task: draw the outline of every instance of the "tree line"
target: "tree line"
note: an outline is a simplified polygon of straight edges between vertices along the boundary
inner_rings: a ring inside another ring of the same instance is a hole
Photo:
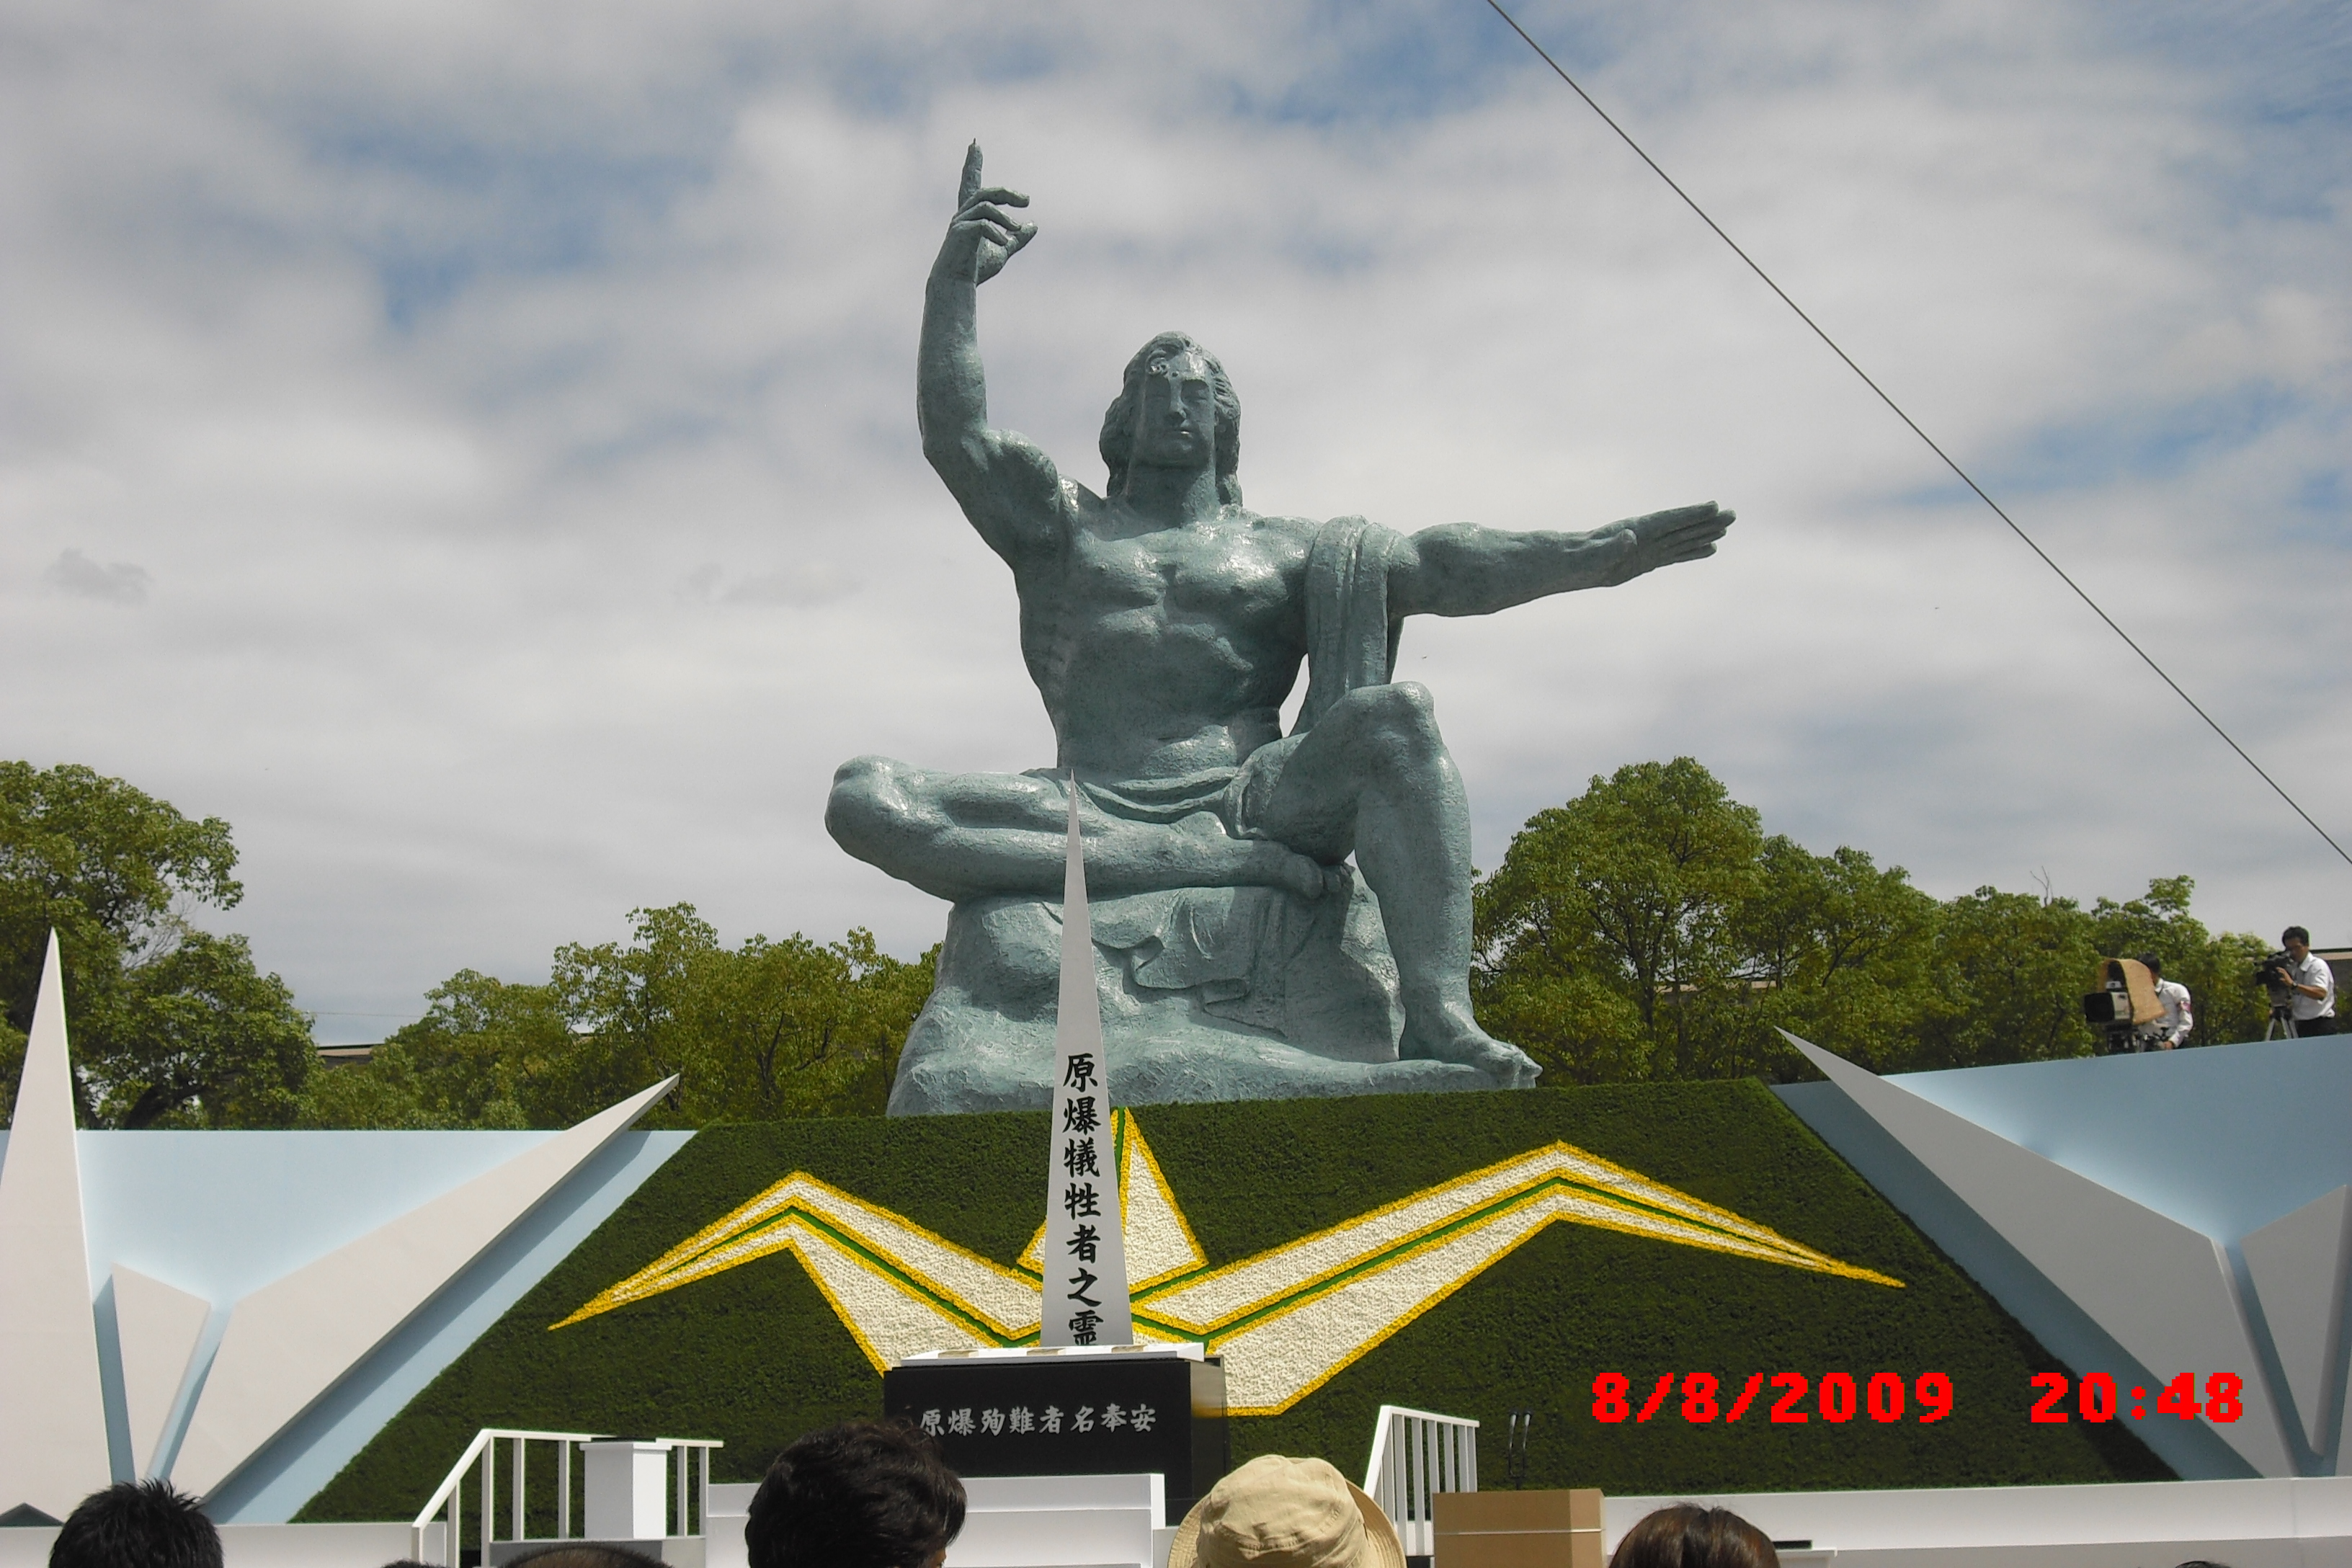
[[[673,1073],[680,1085],[640,1126],[881,1113],[906,1033],[931,988],[933,955],[908,963],[878,951],[870,931],[856,928],[836,942],[754,936],[730,948],[689,903],[633,911],[627,941],[559,947],[546,984],[511,983],[467,968],[427,993],[425,1017],[390,1035],[364,1065],[321,1066],[308,1016],[279,975],[257,972],[246,937],[212,935],[191,921],[198,909],[232,910],[243,896],[229,826],[215,816],[193,821],[165,802],[81,765],[0,762],[0,1120],[10,1118],[48,932],[59,934],[79,1121],[89,1128],[541,1128],[568,1126]]]
[[[243,896],[230,830],[80,765],[0,762],[0,1118],[12,1107],[47,931],[58,931],[65,965],[78,1115],[85,1127],[532,1128],[566,1126],[674,1072],[681,1084],[646,1126],[881,1113],[907,1032],[929,993],[938,949],[911,963],[881,952],[863,928],[833,942],[755,935],[730,947],[689,903],[632,911],[625,941],[558,947],[543,984],[463,970],[427,993],[425,1017],[390,1035],[364,1065],[320,1067],[308,1016],[279,976],[257,971],[247,939],[198,929],[194,910],[233,909]],[[2093,902],[1985,889],[1940,901],[1850,847],[1820,856],[1763,825],[1695,760],[1629,765],[1529,821],[1475,892],[1474,994],[1486,1027],[1530,1051],[1552,1085],[1736,1076],[1809,1077],[1781,1027],[1883,1072],[2086,1055],[2095,1042],[2079,1010],[2099,957],[2154,952],[2197,996],[2195,1045],[2258,1037],[2266,1006],[2250,969],[2269,944],[2250,934],[2209,932],[2189,912],[2191,880],[2160,877],[2137,899]]]
[[[1529,821],[1475,892],[1474,992],[1482,1025],[1530,1052],[1553,1084],[1758,1075],[1774,1080],[1815,1076],[1778,1033],[1783,1028],[1879,1072],[1926,1070],[2091,1054],[2096,1041],[2080,1009],[2102,957],[2154,955],[2194,996],[2192,1046],[2259,1038],[2268,1012],[2252,965],[2271,945],[2252,934],[2211,932],[2190,914],[2191,879],[2156,878],[2141,898],[2093,902],[1984,888],[1941,901],[1912,885],[1906,871],[1849,847],[1817,856],[1784,835],[1766,835],[1760,818],[1694,759],[1631,764]]]
[[[628,942],[559,947],[546,984],[509,983],[467,969],[428,992],[425,1017],[392,1034],[365,1066],[330,1068],[310,1089],[299,1124],[321,1127],[565,1127],[674,1073],[679,1087],[639,1124],[654,1127],[883,1113],[905,1036],[930,992],[936,951],[911,963],[881,952],[865,928],[825,944],[797,933],[776,942],[758,934],[730,949],[691,904],[633,910]]]

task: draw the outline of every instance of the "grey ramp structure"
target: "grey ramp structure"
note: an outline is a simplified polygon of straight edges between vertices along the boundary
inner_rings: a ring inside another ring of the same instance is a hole
[[[425,1306],[467,1263],[508,1232],[579,1166],[634,1122],[677,1082],[674,1076],[236,1300],[192,1406],[169,1478],[184,1489],[210,1495]]]
[[[478,1258],[498,1246],[676,1083],[673,1077],[226,1300],[184,1288],[116,1257],[93,1292],[89,1220],[72,1107],[64,1002],[56,940],[52,934],[11,1126],[0,1152],[0,1497],[58,1519],[109,1479],[154,1475],[205,1497],[214,1512],[235,1516],[239,1473],[330,1398],[375,1352],[408,1326]]]
[[[2241,1247],[2252,1289],[2276,1352],[2287,1397],[2315,1453],[2328,1450],[2340,1418],[2343,1375],[2342,1328],[2347,1240],[2352,1240],[2352,1186],[2340,1186],[2244,1237]]]
[[[117,1261],[109,1276],[125,1409],[130,1463],[141,1477],[161,1474],[170,1458],[163,1441],[178,1395],[196,1358],[212,1311],[210,1301]]]
[[[1791,1035],[1789,1038],[1851,1104],[2007,1247],[2046,1290],[1949,1249],[1999,1300],[2080,1373],[2108,1372],[2116,1376],[2127,1408],[2132,1386],[2143,1387],[2149,1408],[2161,1384],[2186,1372],[2200,1381],[2225,1372],[2241,1379],[2243,1414],[2234,1422],[2148,1420],[2126,1423],[2184,1478],[2285,1477],[2313,1468],[2309,1456],[2291,1452],[2280,1409],[2221,1243]],[[1951,1226],[1916,1186],[1848,1154],[1867,1179],[1939,1241]],[[2075,1309],[2126,1360],[2077,1359],[2096,1338],[2046,1331],[2052,1290]],[[1801,1097],[1783,1097],[1810,1122]],[[1834,1147],[1840,1141],[1817,1122]]]
[[[62,1521],[83,1496],[108,1484],[112,1476],[90,1294],[59,949],[54,931],[49,936],[21,1075],[6,1157],[0,1164],[0,1513],[23,1504]]]

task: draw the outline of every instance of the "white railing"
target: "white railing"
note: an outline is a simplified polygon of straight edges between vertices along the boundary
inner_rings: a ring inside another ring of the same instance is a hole
[[[1363,1489],[1370,1494],[1398,1531],[1407,1556],[1433,1555],[1433,1497],[1439,1492],[1472,1492],[1477,1490],[1476,1420],[1384,1405],[1380,1409]]]
[[[712,1450],[724,1445],[722,1440],[677,1437],[656,1438],[655,1443],[672,1448],[674,1458],[672,1468],[675,1535],[707,1535],[709,1527],[710,1480],[710,1458]],[[694,1505],[689,1520],[688,1497],[692,1495]],[[693,1458],[698,1455],[698,1474],[693,1464]]]
[[[478,1502],[475,1510],[479,1562],[488,1568],[494,1541],[574,1540],[574,1449],[604,1435],[488,1427],[479,1431],[411,1524],[411,1556],[425,1562],[428,1527],[446,1510],[446,1522],[441,1539],[445,1568],[458,1568],[464,1538],[463,1484],[469,1469],[478,1470]],[[683,1536],[708,1529],[711,1450],[724,1444],[715,1439],[666,1437],[654,1439],[653,1445],[673,1452],[667,1501],[674,1512],[675,1534]],[[554,1536],[532,1539],[527,1535],[528,1446],[535,1441],[554,1444],[553,1503]],[[496,1532],[495,1479],[499,1444],[508,1444],[510,1470],[508,1492],[510,1528],[504,1537]],[[698,1477],[691,1460],[699,1453]]]

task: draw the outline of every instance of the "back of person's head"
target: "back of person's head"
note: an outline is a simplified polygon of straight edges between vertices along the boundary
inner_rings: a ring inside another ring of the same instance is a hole
[[[49,1568],[222,1568],[223,1555],[218,1533],[195,1498],[177,1492],[166,1480],[117,1483],[85,1498],[64,1522],[48,1555]]]
[[[513,1568],[662,1568],[662,1560],[629,1549],[607,1545],[584,1543],[559,1545],[509,1560]]]
[[[961,1531],[965,1513],[965,1490],[928,1436],[906,1424],[890,1421],[853,1421],[805,1435],[778,1455],[750,1504],[746,1535],[751,1568],[924,1568]]]
[[[1779,1559],[1770,1541],[1751,1524],[1727,1510],[1681,1503],[1663,1508],[1647,1515],[1622,1538],[1612,1558],[1610,1568],[1779,1568]]]
[[[2152,953],[2143,953],[2138,956],[2138,960],[2148,971],[2152,977],[2161,977],[2162,964],[2158,955]]]

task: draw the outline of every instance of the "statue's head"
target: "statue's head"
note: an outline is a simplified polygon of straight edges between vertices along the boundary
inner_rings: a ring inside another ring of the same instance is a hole
[[[1137,444],[1149,402],[1146,390],[1155,384],[1181,395],[1184,384],[1205,378],[1213,407],[1213,461],[1221,502],[1237,507],[1242,501],[1237,478],[1239,402],[1219,362],[1184,333],[1164,331],[1147,342],[1127,365],[1120,392],[1107,411],[1097,446],[1109,471],[1107,494],[1118,494],[1137,455]]]

